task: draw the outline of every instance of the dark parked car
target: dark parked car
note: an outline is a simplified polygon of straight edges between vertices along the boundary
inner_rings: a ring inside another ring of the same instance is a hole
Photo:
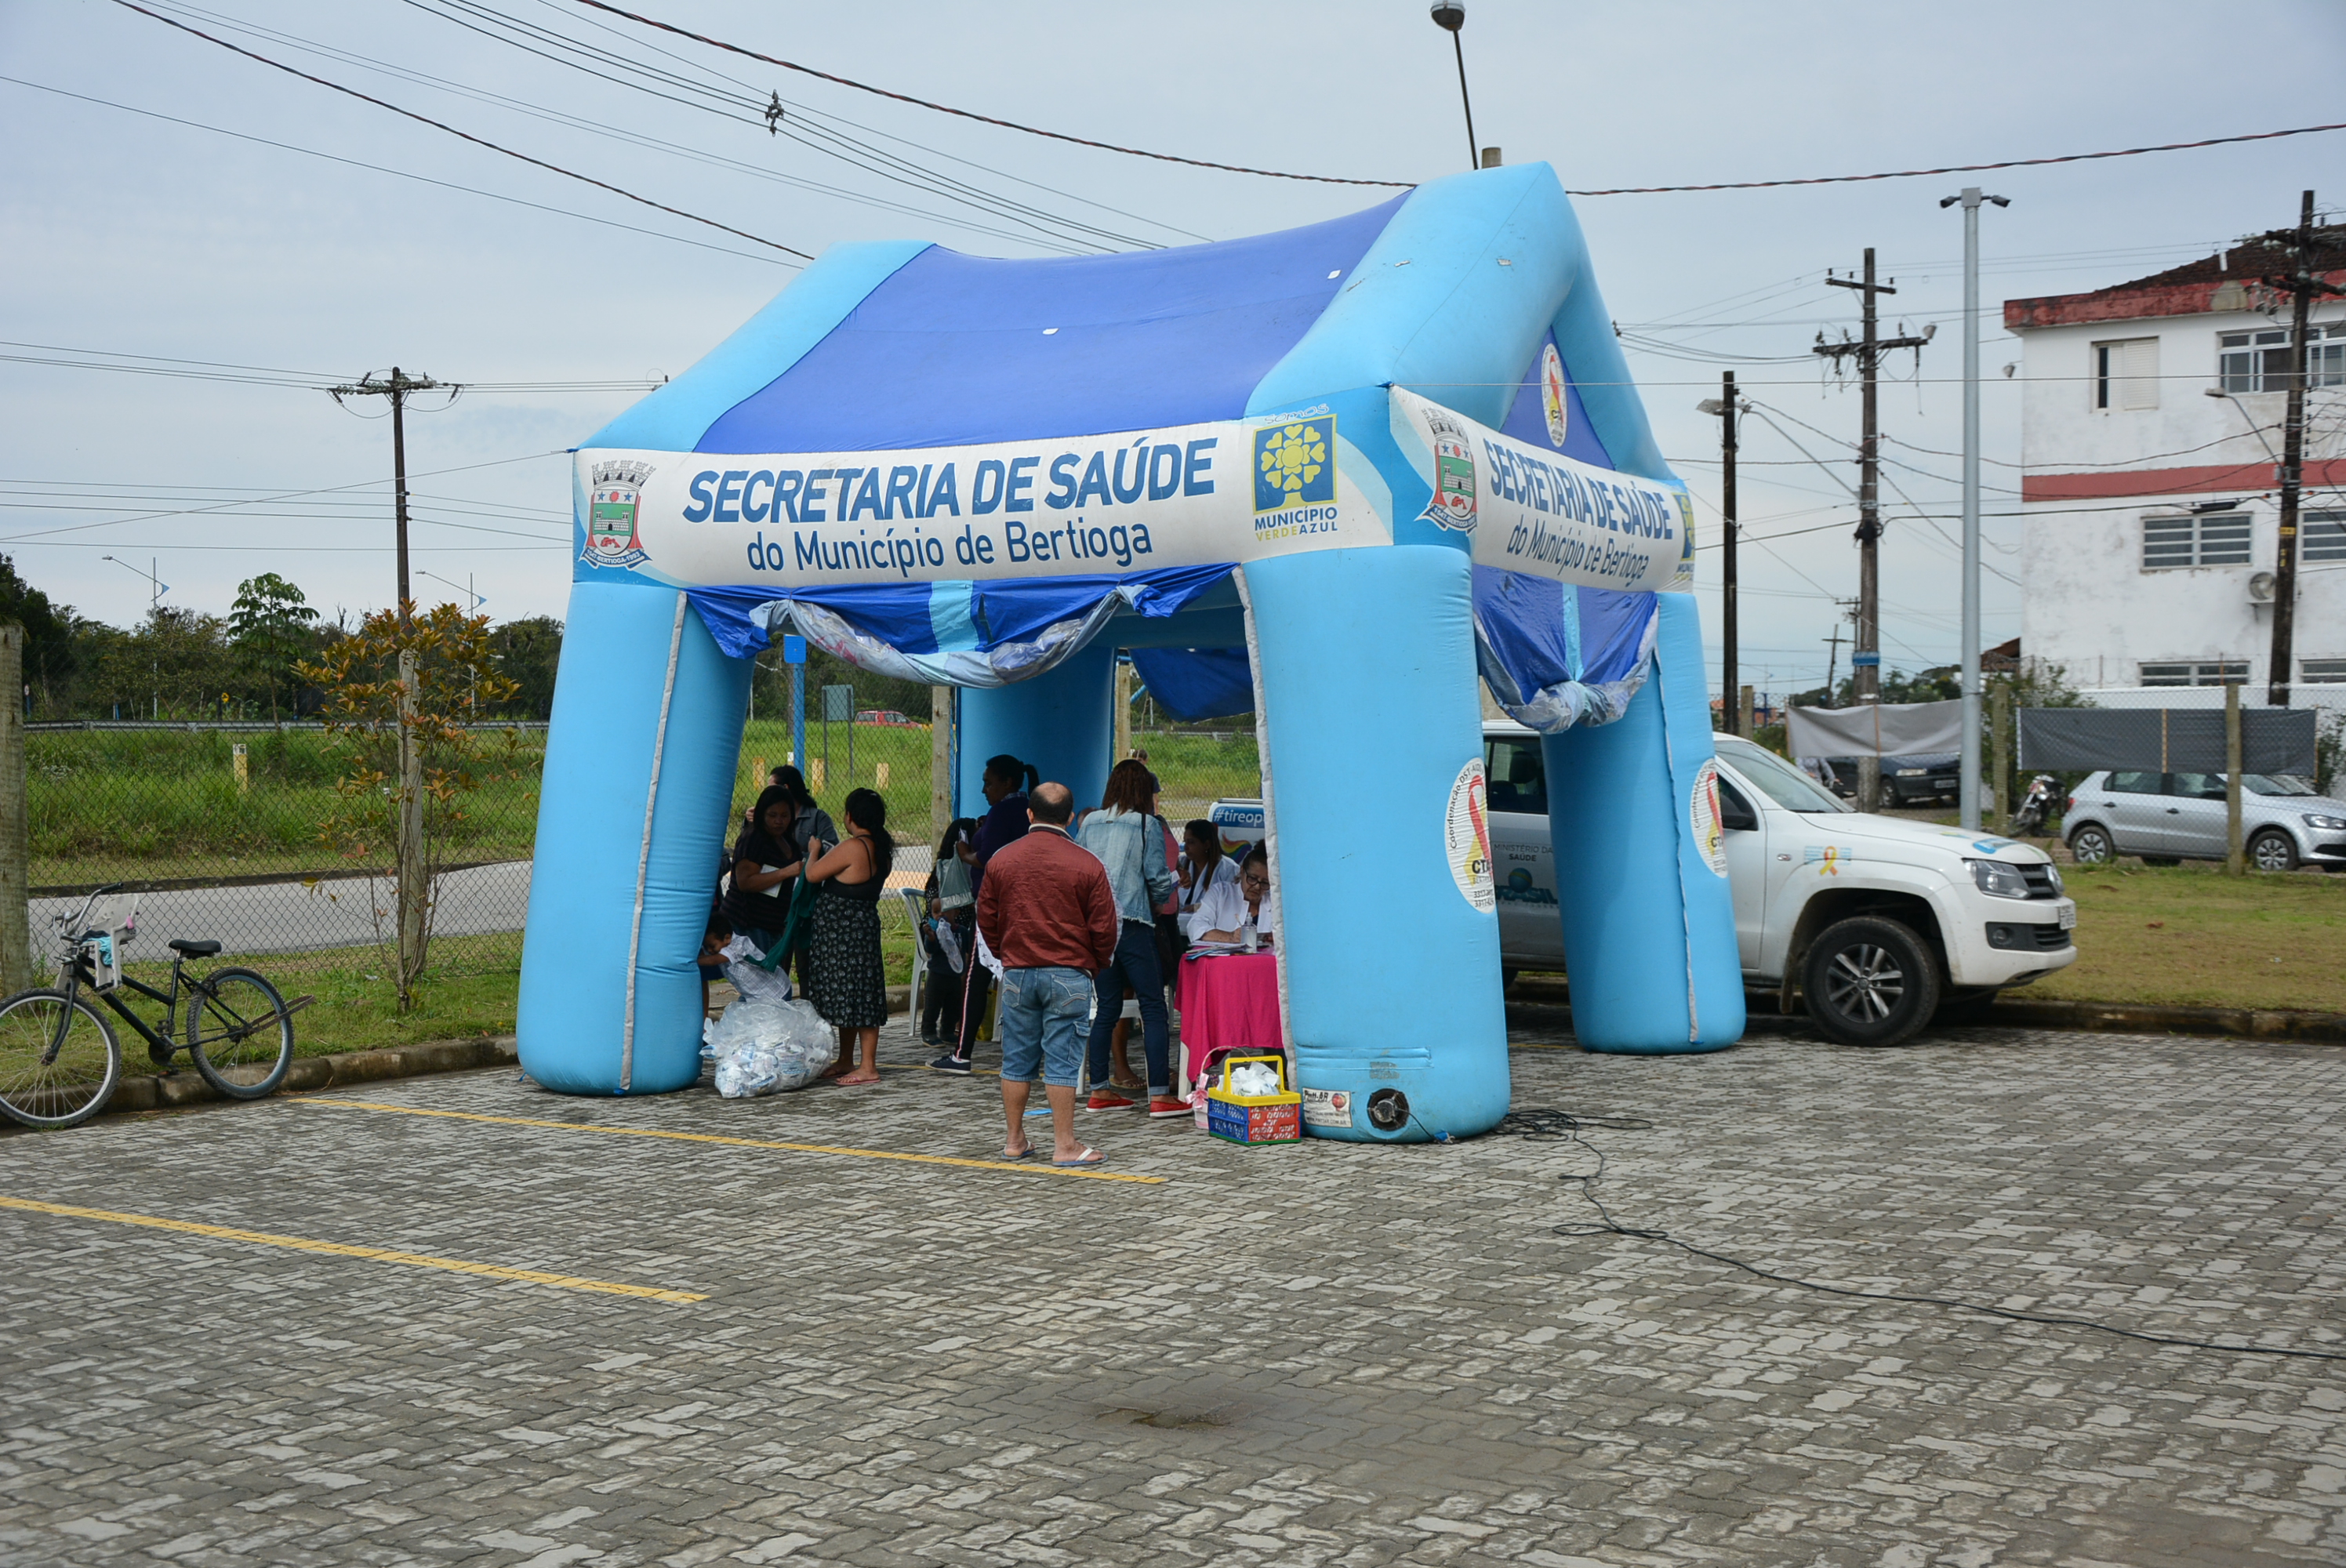
[[[1960,753],[1884,756],[1881,760],[1884,806],[1892,809],[1957,799],[1960,788]],[[1854,757],[1803,759],[1801,766],[1831,787],[1837,795],[1849,799],[1856,794],[1859,763]]]

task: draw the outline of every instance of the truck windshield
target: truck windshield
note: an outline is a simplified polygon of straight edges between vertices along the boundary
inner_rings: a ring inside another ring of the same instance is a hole
[[[1733,765],[1743,777],[1779,805],[1799,812],[1845,813],[1851,809],[1784,759],[1749,741],[1734,736],[1715,736],[1717,754]]]

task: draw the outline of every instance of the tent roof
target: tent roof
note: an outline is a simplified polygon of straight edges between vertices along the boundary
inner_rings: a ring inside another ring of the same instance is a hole
[[[709,355],[582,443],[588,448],[741,453],[895,450],[1134,431],[1278,412],[1387,384],[1405,384],[1494,428],[1504,424],[1552,333],[1593,445],[1576,455],[1669,481],[1611,332],[1576,218],[1551,168],[1533,163],[1438,179],[1372,209],[1298,229],[1212,244],[1096,257],[1012,260],[977,258],[913,241],[839,244]]]

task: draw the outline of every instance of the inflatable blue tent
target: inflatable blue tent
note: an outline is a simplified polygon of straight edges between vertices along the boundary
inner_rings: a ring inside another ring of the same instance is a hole
[[[915,242],[837,245],[709,356],[599,432],[576,453],[576,565],[548,745],[519,1005],[522,1064],[546,1087],[576,1094],[660,1093],[696,1082],[700,1019],[695,957],[730,813],[752,656],[787,626],[859,667],[961,688],[956,799],[970,812],[984,758],[1009,751],[1096,801],[1111,762],[1113,660],[1125,648],[1161,705],[1179,716],[1256,711],[1282,942],[1280,1012],[1300,1087],[1350,1092],[1354,1125],[1311,1131],[1363,1139],[1484,1131],[1505,1112],[1509,1087],[1476,683],[1544,735],[1576,1030],[1593,1049],[1712,1050],[1739,1036],[1744,1013],[1717,815],[1686,493],[1660,458],[1611,331],[1576,219],[1551,168],[1537,164],[1454,176],[1348,218],[1229,243],[1069,260],[991,260]]]

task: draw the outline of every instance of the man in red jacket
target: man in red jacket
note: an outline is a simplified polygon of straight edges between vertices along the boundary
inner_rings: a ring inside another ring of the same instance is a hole
[[[985,943],[1005,967],[998,1016],[1004,1060],[1001,1082],[1008,1131],[1004,1157],[1022,1160],[1035,1153],[1025,1135],[1024,1118],[1033,1083],[1043,1080],[1053,1115],[1055,1166],[1074,1166],[1101,1164],[1105,1156],[1076,1141],[1074,1131],[1075,1105],[1095,994],[1094,975],[1113,959],[1119,932],[1118,916],[1107,871],[1097,858],[1074,842],[1066,830],[1072,813],[1072,795],[1064,784],[1045,782],[1030,791],[1026,836],[993,854],[978,895],[977,921]]]

